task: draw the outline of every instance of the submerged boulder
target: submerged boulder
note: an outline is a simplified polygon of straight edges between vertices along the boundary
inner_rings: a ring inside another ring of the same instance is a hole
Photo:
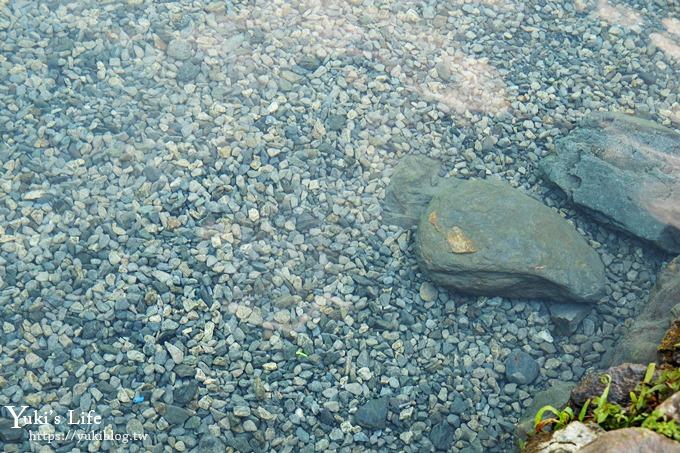
[[[659,273],[655,286],[641,312],[629,329],[625,331],[618,343],[616,348],[612,349],[603,359],[603,365],[614,365],[626,362],[647,363],[656,361],[658,346],[674,318],[672,311],[673,307],[680,303],[680,257],[676,257]]]
[[[618,113],[594,113],[585,118],[580,126],[576,128],[566,137],[557,141],[557,152],[544,158],[539,166],[545,177],[561,188],[573,202],[590,212],[595,219],[649,241],[670,252],[680,252],[680,134],[650,121]]]
[[[572,225],[545,205],[500,181],[482,180],[447,180],[438,185],[434,197],[421,216],[416,236],[416,253],[421,269],[433,282],[467,294],[524,298],[540,298],[553,301],[596,302],[605,294],[604,267],[598,255],[576,231]]]
[[[421,214],[435,194],[437,186],[441,180],[438,176],[440,165],[438,161],[423,156],[407,155],[397,165],[386,189],[385,199],[383,205],[383,219],[386,223],[400,226],[404,228],[409,228],[416,225]]]

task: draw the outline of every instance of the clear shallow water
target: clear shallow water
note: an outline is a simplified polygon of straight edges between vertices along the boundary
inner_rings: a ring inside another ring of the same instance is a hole
[[[677,129],[678,9],[672,3],[578,2],[404,2],[6,2],[0,2],[0,220],[1,406],[23,406],[65,417],[70,410],[101,415],[101,423],[75,423],[78,430],[143,436],[140,440],[30,440],[57,450],[224,449],[274,451],[430,451],[436,443],[454,451],[504,451],[511,447],[513,425],[535,391],[558,381],[575,381],[615,343],[624,319],[631,318],[648,292],[663,255],[643,243],[597,225],[537,178],[536,163],[590,110],[613,110],[640,114]],[[440,160],[448,177],[499,177],[562,211],[598,249],[608,271],[608,300],[590,314],[572,337],[557,336],[543,302],[463,296],[432,285],[417,269],[411,232],[382,222],[381,202],[395,164],[408,154],[421,154]],[[533,383],[517,386],[506,379],[504,361],[512,350],[525,350],[541,368]],[[23,451],[37,427],[26,427],[20,444],[3,428],[5,450]],[[378,427],[357,423],[356,410],[370,401]],[[69,426],[49,420],[56,433],[68,433]]]

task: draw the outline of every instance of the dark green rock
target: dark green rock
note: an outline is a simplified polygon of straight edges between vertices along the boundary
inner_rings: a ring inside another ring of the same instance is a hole
[[[457,395],[454,399],[450,409],[453,414],[457,414],[460,415],[467,411],[469,407],[468,405],[463,398],[459,395]]]
[[[567,382],[559,382],[554,385],[533,395],[533,399],[530,405],[524,411],[521,419],[517,426],[517,438],[524,439],[530,434],[534,432],[534,419],[537,412],[545,405],[550,405],[561,410],[568,402],[570,397],[570,393],[576,384]],[[546,418],[553,415],[548,413],[544,418]]]
[[[163,415],[167,422],[171,424],[178,425],[183,425],[186,420],[193,415],[191,411],[178,406],[172,405],[166,405]]]
[[[382,429],[386,427],[387,423],[387,417],[389,402],[389,397],[381,397],[371,400],[370,400],[360,407],[354,415],[354,419],[356,423],[363,427],[371,429]]]
[[[576,231],[573,226],[554,211],[532,198],[502,182],[489,180],[447,180],[438,185],[436,194],[421,216],[416,236],[416,255],[422,270],[431,281],[464,293],[478,295],[541,299],[562,302],[595,302],[605,295],[605,280],[604,267],[598,255]]]
[[[23,428],[13,428],[13,421],[9,419],[0,419],[0,441],[10,443],[14,443],[19,442],[23,439],[25,431]]]
[[[308,71],[315,71],[319,67],[321,63],[321,59],[315,56],[311,55],[301,55],[297,60],[298,65]]]
[[[230,433],[226,435],[226,442],[228,446],[234,449],[239,452],[245,453],[249,453],[253,451],[253,448],[249,441],[249,436],[246,434],[241,434],[233,435]]]
[[[196,394],[198,390],[198,384],[194,381],[192,381],[187,384],[181,386],[175,389],[173,393],[174,403],[185,404],[192,400]]]
[[[448,451],[451,447],[455,439],[455,432],[452,426],[448,422],[444,421],[432,427],[430,435],[430,440],[435,448],[438,450],[443,450]]]
[[[188,365],[182,364],[175,366],[174,371],[178,376],[183,377],[193,377],[195,374],[195,367]]]
[[[421,214],[431,200],[441,179],[438,175],[440,165],[438,161],[422,156],[410,155],[402,158],[395,168],[386,191],[383,207],[383,219],[386,223],[400,226],[404,228],[409,228],[417,224]]]
[[[590,313],[592,307],[586,304],[566,303],[552,303],[549,307],[552,322],[555,324],[557,333],[564,335],[570,335],[574,333],[583,319]]]
[[[194,80],[200,72],[200,66],[191,62],[184,62],[179,68],[176,76],[178,81],[183,83],[187,83]]]
[[[676,257],[659,273],[655,286],[649,296],[647,302],[643,305],[642,310],[631,326],[626,330],[617,342],[617,347],[607,351],[602,360],[603,366],[611,366],[621,364],[626,362],[646,364],[657,360],[657,349],[675,316],[672,312],[673,307],[680,303],[680,257]]]
[[[341,131],[344,126],[346,122],[346,118],[344,115],[334,114],[330,114],[327,120],[327,126],[328,130],[335,131]]]
[[[225,446],[222,441],[218,438],[211,435],[207,434],[200,438],[198,447],[198,451],[205,453],[223,453],[225,450]]]
[[[597,220],[651,242],[670,252],[680,252],[680,218],[677,207],[680,196],[680,134],[650,121],[619,113],[599,113],[588,115],[579,127],[575,128],[570,134],[556,143],[557,152],[546,157],[541,161],[539,167],[545,177],[561,188],[572,201],[586,210]]]
[[[517,350],[510,353],[504,362],[505,368],[505,374],[508,381],[520,384],[528,384],[534,381],[538,375],[539,371],[539,365],[530,355],[523,351]]]

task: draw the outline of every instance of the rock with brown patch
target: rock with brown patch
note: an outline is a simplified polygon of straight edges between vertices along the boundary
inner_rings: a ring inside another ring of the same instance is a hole
[[[566,220],[536,200],[500,181],[448,179],[440,182],[435,195],[421,216],[416,237],[416,254],[421,267],[431,280],[441,285],[469,294],[543,299],[557,301],[596,302],[604,295],[604,267],[597,254]]]

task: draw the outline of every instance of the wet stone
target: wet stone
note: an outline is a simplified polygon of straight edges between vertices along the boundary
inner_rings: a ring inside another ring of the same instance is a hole
[[[191,412],[184,408],[173,405],[166,405],[165,410],[164,417],[168,423],[176,425],[181,425],[188,420],[191,416]]]
[[[142,436],[144,433],[144,428],[141,421],[136,418],[132,418],[127,422],[126,427],[126,433],[136,436]]]
[[[177,80],[180,82],[188,82],[193,80],[197,77],[200,72],[200,66],[191,62],[184,62],[179,68],[177,72]]]
[[[507,379],[511,382],[519,384],[528,384],[534,381],[538,375],[539,371],[539,365],[530,355],[522,351],[513,351],[506,359],[504,363],[506,369],[505,374]]]
[[[192,57],[194,52],[191,43],[186,40],[182,39],[173,39],[168,43],[166,51],[169,56],[178,60],[186,60]]]
[[[17,429],[13,428],[13,421],[8,419],[0,419],[0,441],[11,443],[20,442],[24,436],[25,432],[24,428]]]
[[[157,167],[150,165],[148,165],[144,168],[143,173],[146,179],[150,182],[156,182],[160,177],[162,173],[160,171]]]
[[[186,404],[194,398],[198,391],[198,384],[192,381],[175,389],[173,393],[173,397],[175,402],[181,404]]]
[[[387,415],[389,403],[389,398],[385,397],[370,400],[363,404],[354,415],[354,419],[356,423],[366,428],[375,429],[382,429],[386,427],[387,423]]]
[[[453,428],[448,422],[444,421],[434,426],[431,431],[430,435],[430,439],[433,445],[437,450],[441,450],[448,451],[455,440],[455,433]]]

